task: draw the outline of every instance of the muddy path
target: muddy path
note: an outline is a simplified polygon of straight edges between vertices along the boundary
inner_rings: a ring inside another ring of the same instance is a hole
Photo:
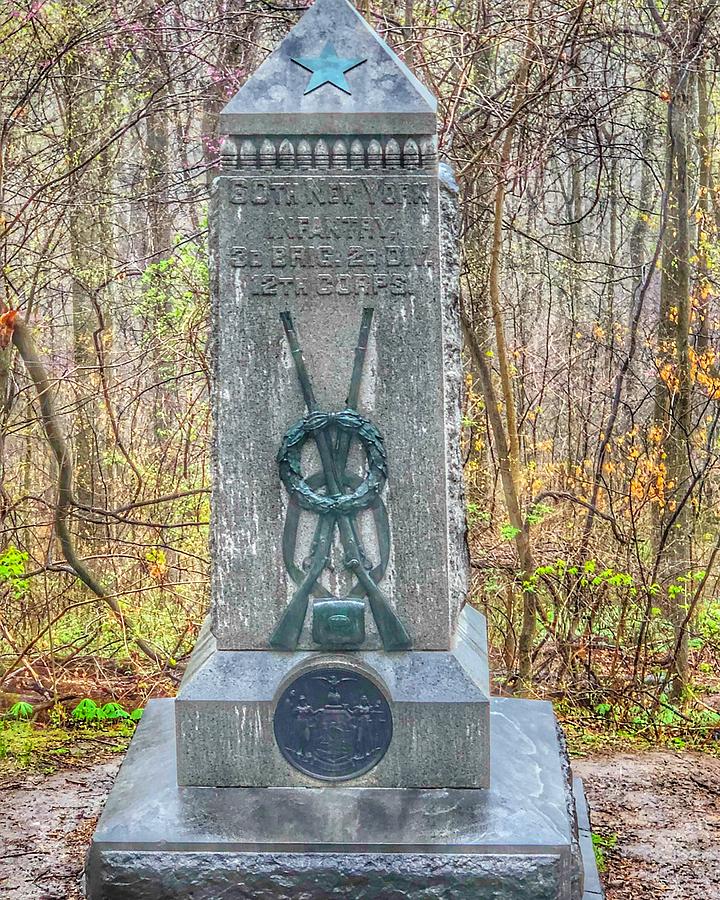
[[[100,811],[120,765],[120,756],[84,768],[72,767],[48,776],[20,773],[0,779],[0,897],[4,900],[81,900],[80,882],[84,856]]]
[[[573,763],[574,772],[584,779],[592,811],[593,831],[617,844],[607,852],[607,869],[603,875],[609,900],[720,900],[720,759],[705,754],[686,752],[651,751],[634,754],[627,753],[576,759]]]
[[[592,807],[594,830],[607,839],[606,870],[603,875],[609,900],[720,900],[720,760],[703,754],[660,752],[610,754],[575,760],[572,768],[583,778]],[[119,766],[118,756],[84,767],[72,767],[49,776],[18,774],[0,778],[0,896],[5,900],[81,900],[80,881],[84,856],[95,822]]]

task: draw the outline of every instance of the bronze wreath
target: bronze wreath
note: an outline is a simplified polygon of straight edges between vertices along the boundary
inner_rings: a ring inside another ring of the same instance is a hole
[[[352,409],[346,409],[338,413],[311,412],[289,429],[284,436],[277,457],[280,477],[287,490],[302,508],[320,514],[351,514],[370,507],[382,490],[387,478],[387,462],[382,436],[375,426]],[[302,475],[301,462],[302,448],[306,441],[316,433],[334,428],[353,434],[361,442],[367,458],[368,468],[366,476],[351,494],[320,494],[313,490]]]

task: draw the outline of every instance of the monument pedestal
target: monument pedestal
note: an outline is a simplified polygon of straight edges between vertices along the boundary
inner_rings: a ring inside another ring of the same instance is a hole
[[[274,735],[274,717],[284,688],[303,674],[322,685],[323,679],[312,676],[331,667],[345,675],[355,672],[376,684],[389,703],[393,730],[390,745],[380,760],[366,773],[352,779],[352,786],[479,788],[489,785],[489,683],[485,618],[469,606],[460,615],[456,641],[449,651],[418,651],[387,654],[376,649],[349,653],[218,650],[210,630],[204,628],[177,697],[175,710],[179,784],[186,786],[257,786],[262,787],[317,786],[317,781],[286,760]],[[325,708],[314,715],[314,731],[323,732],[328,726],[343,731],[343,722],[334,720],[332,709]],[[352,720],[348,722],[348,739],[352,739]],[[337,686],[341,702],[343,686]]]
[[[328,899],[590,900],[597,883],[587,818],[578,819],[569,764],[549,703],[489,698],[485,618],[465,604],[469,586],[460,438],[463,375],[459,318],[458,189],[446,166],[438,170],[436,101],[346,0],[317,0],[222,112],[222,170],[213,183],[210,225],[214,439],[211,533],[212,620],[195,649],[177,699],[150,703],[95,833],[86,868],[88,900],[324,900]]]
[[[338,787],[222,788],[178,787],[175,757],[175,711],[172,699],[150,702],[96,830],[86,869],[86,889],[91,900],[209,900],[255,898],[322,900],[337,897],[355,900],[449,898],[483,900],[600,900],[600,893],[582,892],[583,866],[587,885],[598,885],[590,842],[579,844],[574,799],[551,705],[544,702],[494,698],[490,704],[491,785],[489,789],[390,789]]]

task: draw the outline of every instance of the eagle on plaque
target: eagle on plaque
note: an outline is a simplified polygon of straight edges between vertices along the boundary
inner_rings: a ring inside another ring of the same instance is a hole
[[[387,702],[375,685],[363,676],[347,670],[322,669],[300,676],[286,692],[284,700],[277,708],[282,711],[277,722],[279,726],[278,742],[283,754],[293,766],[313,776],[332,780],[356,777],[375,765],[386,751],[391,734],[391,716]],[[315,696],[311,703],[310,693]]]

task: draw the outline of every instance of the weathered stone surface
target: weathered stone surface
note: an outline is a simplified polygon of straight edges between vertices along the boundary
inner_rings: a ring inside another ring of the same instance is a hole
[[[356,900],[538,900],[562,900],[570,896],[562,889],[562,868],[556,856],[523,857],[459,855],[445,856],[383,853],[342,855],[337,854],[295,853],[281,855],[225,852],[176,854],[165,852],[109,851],[94,851],[89,897],[110,900],[192,900],[283,900],[341,898]]]
[[[367,675],[383,688],[392,710],[393,736],[389,749],[377,765],[361,777],[342,783],[346,786],[413,787],[486,787],[489,782],[489,682],[484,616],[467,606],[460,617],[456,643],[452,651],[418,651],[389,654],[379,651],[329,654],[309,651],[292,653],[267,651],[218,651],[206,628],[202,634],[176,701],[178,775],[180,784],[214,786],[259,786],[318,785],[287,762],[273,738],[273,718],[278,698],[290,681],[313,666],[341,666]]]
[[[573,778],[570,759],[564,732],[556,721],[556,728],[562,772],[565,783],[565,795],[569,818],[572,824],[571,836],[573,856],[580,862],[575,869],[575,880],[573,884],[573,896],[581,893],[583,885],[582,876],[583,872],[582,859],[577,811],[577,803],[573,788]]]
[[[86,868],[89,900],[173,900],[183,898],[293,897],[422,898],[471,898],[481,900],[578,900],[572,817],[568,814],[567,791],[551,705],[540,701],[492,700],[492,781],[489,790],[378,790],[371,788],[177,788],[174,755],[173,701],[151,701],[97,829]]]
[[[583,900],[604,900],[605,893],[600,879],[593,846],[589,807],[587,801],[582,781],[576,777],[573,781],[573,792],[577,814],[577,820],[584,875],[584,887]]]
[[[436,100],[369,26],[347,0],[317,0],[294,28],[244,85],[221,113],[220,132],[236,135],[253,134],[306,134],[309,130],[317,134],[435,134]],[[291,58],[317,57],[329,41],[339,56],[367,60],[346,74],[351,95],[328,84],[306,94],[310,74]]]
[[[284,435],[307,411],[280,316],[290,314],[297,330],[319,409],[332,414],[345,408],[363,311],[370,309],[373,316],[357,410],[383,433],[389,473],[379,507],[354,516],[361,546],[372,566],[384,565],[376,579],[418,650],[448,650],[468,583],[464,535],[459,438],[461,373],[457,301],[458,251],[449,247],[441,259],[435,100],[346,0],[318,0],[225,108],[220,126],[228,135],[221,152],[222,174],[213,182],[211,224],[215,441],[212,538],[212,627],[220,650],[264,649],[310,563],[317,515],[303,510],[295,537],[287,528],[289,501],[277,471],[276,456]],[[315,586],[314,597],[358,595],[345,561],[357,557],[336,538],[328,566]],[[346,472],[360,480],[368,468],[358,441],[354,441]],[[322,474],[318,453],[310,441],[303,451],[303,475]],[[380,639],[368,606],[362,650],[380,647]],[[313,649],[311,601],[300,633],[300,649]],[[443,201],[444,232],[453,243],[455,206]],[[313,78],[321,57],[335,60],[322,78]],[[283,544],[292,556],[293,581],[283,563]],[[381,521],[384,507],[389,518],[389,551]],[[407,645],[385,640],[385,650]],[[294,638],[274,646],[294,647]]]
[[[462,404],[464,383],[461,351],[462,343],[459,306],[460,300],[459,189],[450,166],[446,162],[439,165],[440,207],[440,236],[443,313],[445,406],[444,410],[447,451],[446,459],[448,500],[449,562],[449,594],[451,598],[462,597],[467,591],[470,574],[462,458],[461,454]],[[460,609],[455,603],[451,603],[451,634],[455,629]]]
[[[220,649],[263,649],[296,588],[283,566],[282,538],[289,501],[274,460],[285,433],[306,411],[279,314],[291,311],[320,408],[332,412],[344,409],[363,308],[373,307],[374,315],[358,411],[376,425],[384,437],[390,475],[382,497],[389,513],[391,544],[390,562],[380,585],[409,632],[415,649],[449,649],[455,620],[467,589],[464,537],[459,501],[458,388],[459,366],[457,327],[441,289],[445,273],[439,259],[438,179],[424,175],[257,175],[216,178],[213,189],[213,250],[218,271],[214,302],[215,432],[213,531],[213,629]],[[343,597],[354,581],[343,568],[344,552],[336,540],[332,570],[321,579],[331,592]],[[302,512],[296,556],[299,564],[308,553],[317,517]],[[357,516],[364,546],[373,562],[377,560],[377,539],[370,511]],[[308,447],[304,464],[307,474],[321,470],[316,453]],[[348,469],[361,476],[366,466],[356,446]],[[368,611],[366,647],[380,646],[376,630]],[[309,610],[300,646],[313,649]],[[446,408],[453,427],[446,431]]]

